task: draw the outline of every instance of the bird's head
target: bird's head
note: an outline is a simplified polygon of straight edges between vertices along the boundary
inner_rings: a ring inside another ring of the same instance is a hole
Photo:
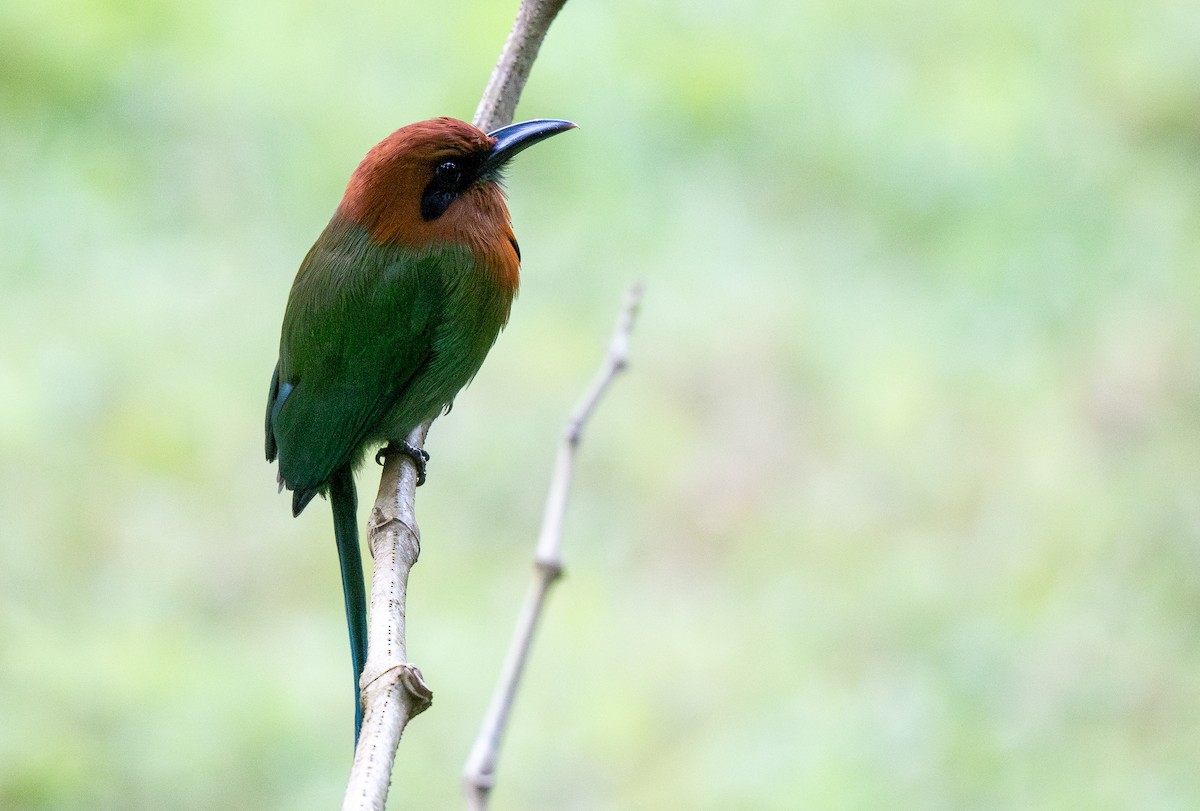
[[[465,122],[450,118],[438,118],[402,127],[371,149],[352,176],[338,210],[339,215],[362,225],[376,243],[401,243],[419,249],[438,244],[467,244],[481,251],[494,251],[505,241],[515,243],[499,183],[501,171],[513,156],[532,145],[576,126],[570,121],[539,119],[514,124],[486,133]]]

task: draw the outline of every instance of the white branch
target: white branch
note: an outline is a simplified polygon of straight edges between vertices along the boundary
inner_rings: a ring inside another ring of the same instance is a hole
[[[512,123],[517,104],[547,31],[566,0],[521,0],[515,21],[473,118],[474,125],[486,132]]]
[[[368,637],[368,654],[360,680],[364,717],[342,810],[384,809],[399,739],[409,720],[429,706],[433,695],[423,681],[419,670],[408,662],[406,651],[406,592],[409,572],[419,556],[420,540],[414,512],[415,502],[416,470],[411,460],[401,453],[386,457],[377,498],[369,522],[368,543],[373,560]],[[410,444],[421,448],[428,430],[428,423],[418,427],[408,438]]]
[[[463,780],[469,808],[473,811],[485,811],[493,784],[500,744],[532,643],[534,633],[550,588],[563,572],[561,551],[563,523],[577,451],[584,427],[613,379],[626,366],[630,336],[641,296],[641,285],[634,285],[628,292],[605,358],[590,387],[565,426],[559,445],[535,555],[533,578],[511,640],[509,650],[490,703],[466,763]]]

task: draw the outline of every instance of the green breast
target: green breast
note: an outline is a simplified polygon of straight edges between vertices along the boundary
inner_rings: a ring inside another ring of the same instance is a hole
[[[508,316],[514,292],[499,285],[470,249],[462,246],[438,246],[417,252],[397,245],[376,245],[358,225],[334,219],[304,261],[292,289],[284,319],[280,350],[280,381],[292,387],[270,416],[284,482],[294,487],[323,487],[335,469],[356,461],[368,444],[406,436],[415,426],[443,411],[477,372]]]

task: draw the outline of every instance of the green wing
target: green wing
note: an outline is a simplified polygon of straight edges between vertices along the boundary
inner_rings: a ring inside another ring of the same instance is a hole
[[[280,481],[294,492],[293,511],[298,514],[313,496],[326,487],[336,470],[355,463],[364,444],[375,437],[384,418],[393,415],[407,388],[429,361],[444,299],[444,264],[457,258],[457,252],[427,252],[417,256],[403,247],[374,245],[360,227],[334,219],[322,234],[302,264],[292,288],[283,323],[279,361],[271,387],[266,414],[267,460],[278,457]],[[416,414],[405,433],[427,416]]]

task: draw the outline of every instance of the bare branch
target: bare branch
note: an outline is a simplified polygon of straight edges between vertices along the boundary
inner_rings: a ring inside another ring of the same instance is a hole
[[[522,0],[515,21],[472,121],[478,128],[487,131],[512,123],[517,104],[548,29],[567,0]]]
[[[409,720],[429,706],[433,697],[417,668],[408,662],[406,651],[406,592],[409,572],[419,556],[420,542],[415,516],[416,469],[411,460],[401,453],[386,457],[379,489],[368,525],[368,544],[374,561],[372,580],[368,634],[368,654],[360,680],[364,718],[342,809],[384,809],[399,739]],[[423,446],[429,423],[419,426],[407,439],[416,447]]]
[[[416,667],[407,661],[405,637],[405,606],[408,575],[419,554],[419,529],[414,515],[416,472],[412,462],[402,454],[387,457],[370,523],[368,541],[374,562],[372,578],[368,634],[368,656],[360,682],[364,718],[342,809],[384,809],[399,739],[409,720],[429,706],[433,696]],[[475,116],[475,125],[486,131],[511,123],[519,98],[546,33],[565,0],[522,0],[514,23]],[[409,445],[422,448],[432,422],[417,427],[408,438]]]
[[[577,451],[583,430],[603,395],[617,374],[626,367],[630,336],[642,294],[641,285],[634,285],[628,292],[605,358],[590,387],[565,426],[559,445],[535,555],[533,578],[511,640],[509,650],[490,703],[468,758],[464,772],[464,789],[471,811],[485,811],[493,784],[500,744],[532,643],[534,633],[550,588],[563,572],[561,552],[563,523]]]

